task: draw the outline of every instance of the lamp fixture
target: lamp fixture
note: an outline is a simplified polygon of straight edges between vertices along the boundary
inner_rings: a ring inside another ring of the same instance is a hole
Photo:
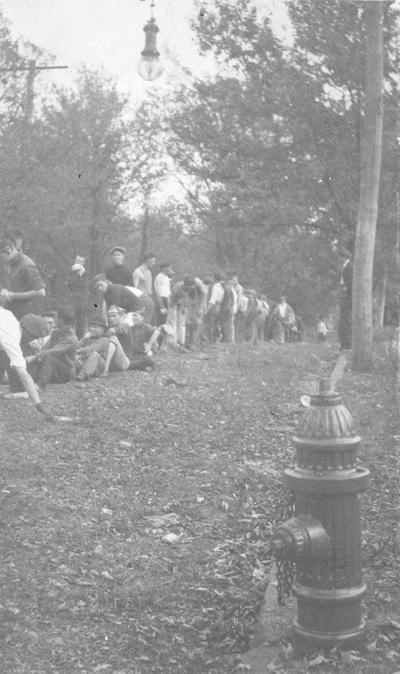
[[[159,59],[160,57],[160,53],[157,49],[157,33],[160,31],[153,15],[154,0],[152,0],[150,7],[151,7],[151,17],[145,25],[143,29],[145,33],[145,45],[144,49],[141,53],[141,58],[139,61],[137,68],[139,74],[145,81],[152,81],[160,77],[163,71],[163,66]]]

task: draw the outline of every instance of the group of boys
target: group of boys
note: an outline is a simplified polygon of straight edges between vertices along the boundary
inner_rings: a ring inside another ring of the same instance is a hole
[[[90,287],[84,256],[77,255],[66,279],[66,306],[60,306],[57,312],[44,311],[46,289],[36,265],[22,250],[22,236],[20,232],[5,232],[0,247],[6,279],[0,294],[0,384],[7,371],[10,390],[4,397],[32,397],[40,411],[48,415],[40,400],[38,390],[50,383],[64,383],[74,378],[82,381],[99,376],[106,377],[110,371],[149,370],[155,367],[154,354],[171,343],[179,349],[197,349],[201,343],[228,342],[263,339],[265,321],[270,311],[266,298],[258,297],[254,290],[244,290],[235,273],[228,281],[216,273],[213,279],[186,276],[175,282],[174,271],[168,262],[162,263],[153,279],[156,256],[152,253],[145,254],[141,264],[132,271],[126,264],[124,247],[116,246],[110,252],[111,261],[104,272],[95,276]]]
[[[153,354],[158,343],[159,330],[145,321],[153,316],[153,301],[141,290],[111,282],[104,273],[93,280],[100,302],[94,302],[91,310],[87,312],[86,285],[78,282],[86,272],[83,257],[74,263],[75,295],[80,301],[65,307],[61,306],[57,312],[44,311],[45,285],[35,264],[22,250],[22,236],[17,232],[7,232],[3,237],[0,247],[5,279],[0,295],[0,383],[4,382],[6,373],[10,390],[4,394],[4,398],[31,397],[39,411],[49,420],[53,417],[40,400],[39,390],[51,383],[63,383],[75,378],[82,381],[97,376],[106,376],[111,371],[121,371],[129,369],[144,370],[153,369],[155,365]],[[114,274],[115,279],[126,283],[128,279]],[[77,306],[81,310],[80,323],[76,315]],[[106,269],[107,274],[122,270]],[[76,333],[76,327],[81,330],[80,339]]]

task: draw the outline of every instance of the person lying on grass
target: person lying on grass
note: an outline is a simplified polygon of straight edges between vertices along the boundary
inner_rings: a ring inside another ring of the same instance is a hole
[[[155,361],[152,355],[152,349],[156,345],[159,332],[157,329],[144,323],[142,315],[138,313],[128,313],[120,307],[115,306],[111,306],[107,315],[110,328],[106,331],[110,341],[109,350],[107,357],[106,366],[103,376],[107,376],[109,370],[109,366],[113,364],[113,360],[117,356],[118,361],[121,361],[120,346],[125,357],[123,369],[147,370],[155,368]]]
[[[38,412],[42,414],[46,420],[53,420],[54,418],[50,411],[44,406],[41,400],[35,384],[30,374],[28,373],[25,360],[20,346],[21,334],[21,329],[18,321],[12,312],[4,308],[4,299],[0,296],[0,349],[6,353],[10,361],[10,365],[16,372],[24,388],[26,393],[33,401]]]

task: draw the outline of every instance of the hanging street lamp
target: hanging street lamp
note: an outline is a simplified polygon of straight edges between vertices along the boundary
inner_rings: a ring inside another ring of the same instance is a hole
[[[153,15],[154,0],[152,0],[151,7],[151,17],[145,25],[143,29],[145,33],[145,45],[144,49],[141,53],[141,58],[139,61],[137,69],[140,76],[145,80],[152,81],[160,77],[163,71],[163,66],[159,59],[160,57],[160,53],[157,49],[157,33],[160,32]]]

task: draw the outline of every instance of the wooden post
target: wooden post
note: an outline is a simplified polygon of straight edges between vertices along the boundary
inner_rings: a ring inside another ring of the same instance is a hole
[[[382,145],[383,111],[383,2],[374,0],[364,4],[366,24],[366,63],[365,116],[362,147],[360,197],[357,223],[353,281],[353,341],[352,366],[355,371],[368,371],[372,364],[372,289],[374,252],[379,193]]]

